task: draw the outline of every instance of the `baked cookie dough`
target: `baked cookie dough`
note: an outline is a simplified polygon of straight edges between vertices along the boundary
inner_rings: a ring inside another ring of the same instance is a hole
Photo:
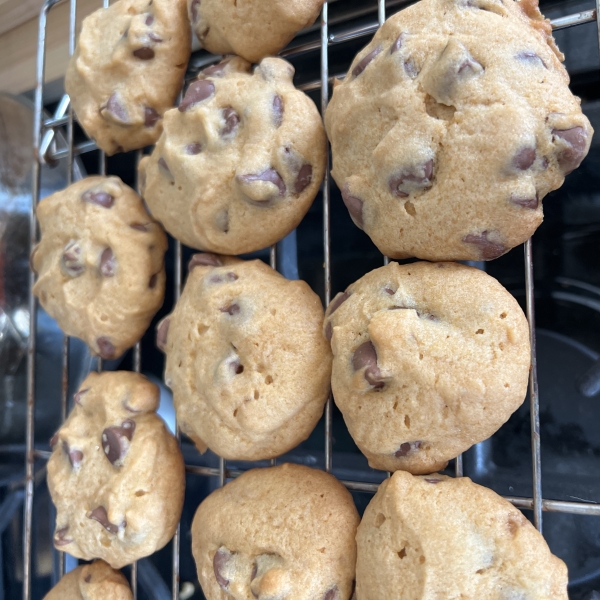
[[[236,258],[198,253],[192,257],[185,289],[173,312],[157,326],[157,344],[166,354],[165,382],[172,390],[179,426],[195,443],[202,453],[208,448],[225,459],[254,460],[274,458],[292,449],[309,436],[321,416],[330,389],[331,351],[321,332],[323,324],[323,309],[319,298],[304,281],[289,281],[259,260],[243,261]]]
[[[207,69],[189,86],[179,107],[165,113],[164,132],[151,155],[140,162],[142,193],[152,213],[174,237],[191,247],[229,255],[247,253],[266,247],[280,240],[298,225],[312,204],[323,178],[326,164],[326,137],[320,114],[311,99],[293,86],[293,67],[283,59],[266,58],[251,73],[251,64],[236,56]]]
[[[286,464],[276,467],[251,470],[214,492],[200,504],[192,523],[192,550],[196,563],[200,583],[207,600],[230,598],[237,600],[267,599],[308,600],[348,600],[352,594],[356,556],[355,536],[359,518],[350,493],[333,476],[322,471],[294,464]]]
[[[57,585],[45,596],[43,600],[132,600],[133,596],[127,580],[122,573],[111,568],[108,564],[101,560],[97,560],[92,563],[80,566],[64,575]]]
[[[173,105],[180,91],[191,50],[191,33],[187,13],[186,0],[119,0],[108,7],[99,9],[84,19],[75,52],[69,63],[65,79],[65,87],[80,124],[97,145],[109,155],[140,148],[155,143],[161,133],[163,113]]]
[[[475,484],[468,478],[454,479],[440,475],[415,477],[405,472],[395,472],[391,478],[384,481],[365,511],[357,532],[356,600],[421,600],[439,598],[470,600],[567,600],[567,569],[562,560],[552,555],[544,539],[519,510],[489,489]]]
[[[214,54],[236,54],[251,62],[257,62],[267,56],[276,54],[287,45],[298,31],[312,25],[319,15],[324,0],[246,0],[242,1],[204,0],[188,0],[189,18],[202,47]]]
[[[69,417],[50,442],[53,451],[48,463],[48,487],[57,512],[54,544],[57,549],[86,560],[101,558],[115,568],[123,567],[162,548],[174,534],[182,511],[185,482],[184,463],[178,443],[156,412],[159,402],[159,388],[137,372],[116,372],[92,373],[85,379],[75,397],[75,405]]]
[[[579,166],[589,150],[593,129],[581,111],[580,102],[568,89],[569,79],[551,35],[550,23],[542,18],[535,0],[422,0],[391,17],[376,34],[370,44],[356,56],[343,83],[336,86],[326,114],[327,129],[332,146],[333,175],[354,223],[368,234],[382,253],[393,258],[416,257],[431,260],[491,260],[527,240],[543,220],[542,198],[562,185],[565,176]]]
[[[370,272],[334,298],[326,312],[324,334],[331,342],[333,353],[332,390],[350,433],[372,467],[389,471],[404,470],[417,475],[444,469],[447,462],[474,444],[491,437],[522,403],[526,395],[530,363],[529,325],[518,303],[497,281],[480,270],[454,263],[416,263],[402,266],[392,263]]]
[[[162,227],[149,216],[140,197],[117,177],[94,176],[83,179],[41,201],[37,209],[42,241],[33,250],[31,264],[38,277],[33,290],[43,307],[67,335],[78,337],[87,343],[92,353],[107,359],[117,358],[140,339],[163,302],[165,283],[164,254],[167,248],[167,239]]]

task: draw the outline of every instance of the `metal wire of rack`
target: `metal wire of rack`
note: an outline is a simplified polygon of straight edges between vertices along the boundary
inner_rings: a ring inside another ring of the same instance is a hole
[[[48,13],[55,6],[67,0],[45,0],[39,15],[38,49],[36,63],[35,107],[33,129],[33,144],[32,199],[29,217],[30,250],[37,244],[37,225],[35,210],[40,199],[41,167],[46,158],[56,160],[67,158],[68,184],[72,182],[74,157],[98,149],[92,140],[74,145],[74,115],[68,103],[61,103],[62,109],[52,118],[44,120],[44,82],[46,55],[46,29]],[[539,400],[536,361],[535,319],[532,238],[524,244],[524,259],[526,290],[526,309],[530,332],[531,350],[530,395],[532,470],[533,493],[531,498],[504,496],[516,507],[533,511],[535,527],[542,532],[542,511],[600,516],[600,504],[551,500],[542,498]],[[23,600],[31,600],[32,529],[34,482],[34,462],[36,458],[47,459],[51,453],[34,450],[35,369],[37,302],[31,291],[35,282],[35,273],[29,272],[29,298],[30,330],[27,359],[27,398],[24,523],[23,530]],[[352,40],[370,37],[386,19],[386,0],[375,0],[377,4],[377,22],[329,32],[328,2],[324,3],[321,15],[319,40],[293,46],[283,51],[280,55],[287,58],[320,49],[320,79],[298,86],[303,91],[320,90],[321,113],[325,113],[329,99],[329,89],[335,77],[343,77],[345,72],[329,76],[329,47]],[[323,214],[324,293],[326,306],[331,300],[330,188],[331,178],[328,164],[322,186]],[[596,9],[571,14],[551,21],[553,31],[596,21],[598,28],[598,40],[600,48],[600,0],[596,0]],[[220,458],[218,468],[186,465],[187,474],[217,478],[220,486],[244,472],[238,469],[228,469],[225,459]],[[324,468],[328,473],[332,471],[332,397],[328,398],[324,413]],[[61,418],[66,419],[68,400],[69,338],[65,336],[62,353]],[[179,599],[180,529],[178,525],[173,541],[171,594],[173,600]],[[182,290],[182,243],[176,240],[174,264],[174,301],[178,301]],[[69,0],[69,54],[73,54],[75,47],[77,0]],[[55,150],[50,143],[54,129],[66,126],[67,149]],[[376,493],[379,484],[347,480],[341,481],[349,490]],[[133,370],[140,373],[142,362],[140,342],[134,347]],[[135,562],[131,567],[131,582],[133,597],[137,599],[137,570]],[[275,269],[277,265],[276,245],[270,248],[270,266]],[[455,476],[462,476],[462,455],[455,459]],[[106,156],[100,151],[99,172],[106,175]],[[64,572],[64,553],[58,552],[60,573]],[[202,68],[219,58],[215,57],[198,66]],[[101,0],[104,7],[109,6],[109,0]],[[102,361],[98,360],[98,370],[102,371]],[[138,150],[136,164],[142,156]],[[383,256],[384,265],[389,261]]]

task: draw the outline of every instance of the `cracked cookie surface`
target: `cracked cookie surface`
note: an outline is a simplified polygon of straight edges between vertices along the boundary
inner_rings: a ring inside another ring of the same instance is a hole
[[[529,329],[526,319],[516,299],[495,280],[481,270],[453,263],[415,263],[402,266],[392,263],[368,273],[333,299],[326,312],[324,334],[330,340],[333,352],[332,389],[335,401],[355,442],[368,459],[370,466],[388,471],[405,470],[415,474],[429,473],[445,468],[446,462],[496,432],[525,399],[530,365]]]
[[[166,352],[165,381],[172,391],[179,426],[194,442],[202,453],[208,448],[226,459],[258,460],[276,457],[293,448],[310,435],[321,415],[329,392],[331,368],[331,350],[322,335],[323,309],[319,298],[304,281],[289,281],[259,260],[245,261],[236,258],[198,253],[192,257],[184,291],[173,312],[157,326],[157,345]]]
[[[198,79],[190,84],[179,107],[165,113],[164,131],[151,156],[143,159],[139,167],[143,195],[152,213],[175,238],[194,248],[231,255],[251,252],[268,246],[280,240],[298,225],[312,204],[323,178],[326,161],[326,136],[320,116],[312,100],[292,85],[293,67],[281,59],[267,58],[251,72],[251,64],[235,56],[201,72]]]
[[[155,142],[162,131],[162,118],[165,111],[172,107],[180,91],[191,50],[191,32],[187,13],[186,0],[119,0],[108,7],[99,9],[84,19],[75,52],[69,63],[65,79],[65,87],[79,122],[89,136],[108,154],[142,148]]]
[[[518,509],[492,491],[476,484],[466,477],[455,479],[436,474],[423,477],[414,477],[405,472],[397,472],[384,481],[364,512],[357,534],[356,600],[387,600],[392,597],[401,600],[444,598],[471,600],[567,600],[567,569],[563,561],[551,554],[546,541]]]
[[[192,523],[192,549],[202,589],[208,600],[231,598],[238,600],[270,599],[305,600],[348,600],[352,594],[356,555],[355,536],[359,518],[351,495],[335,477],[322,471],[295,464],[285,464],[275,467],[250,470],[214,492],[200,504]]]
[[[164,255],[167,248],[167,239],[162,227],[149,216],[140,197],[117,177],[94,176],[83,179],[41,201],[36,209],[41,231],[40,243],[33,250],[31,264],[38,277],[33,290],[43,307],[65,333],[85,340],[92,353],[107,359],[117,358],[141,338],[163,301],[165,284]]]
[[[336,85],[325,119],[332,146],[333,175],[354,223],[365,231],[383,254],[395,258],[416,257],[429,260],[492,260],[527,240],[543,220],[542,198],[562,185],[565,176],[578,166],[589,150],[593,129],[568,87],[569,79],[551,35],[550,23],[539,13],[536,0],[423,0],[390,17],[353,62],[343,83]]]
[[[171,538],[177,526],[183,505],[185,478],[183,459],[176,439],[156,413],[159,401],[159,388],[138,373],[119,372],[90,373],[75,396],[75,405],[67,420],[51,440],[53,451],[48,463],[48,487],[57,512],[54,544],[57,549],[86,560],[99,557],[117,569],[161,549]]]

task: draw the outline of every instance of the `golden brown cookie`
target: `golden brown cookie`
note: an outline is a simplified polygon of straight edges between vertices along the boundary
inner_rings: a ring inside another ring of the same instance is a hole
[[[80,566],[64,575],[57,585],[45,596],[43,600],[132,600],[133,596],[127,580],[120,571],[115,570],[102,560],[97,560],[92,563]]]
[[[166,354],[165,381],[172,390],[179,427],[194,440],[201,453],[208,448],[226,459],[257,460],[276,457],[295,447],[309,436],[321,416],[329,392],[331,369],[331,350],[322,335],[323,309],[319,298],[304,281],[289,281],[259,260],[243,261],[236,258],[198,253],[192,257],[185,289],[173,312],[160,323],[157,329],[157,344]]]
[[[366,509],[357,532],[356,600],[418,600],[443,599],[480,600],[567,600],[567,570],[565,564],[551,553],[544,539],[518,509],[489,489],[475,484],[468,478],[454,479],[440,475],[418,477],[399,471],[384,481]]]
[[[54,545],[58,549],[82,559],[102,558],[114,568],[120,568],[160,549],[171,539],[177,526],[183,505],[185,482],[184,463],[178,443],[156,412],[159,402],[159,388],[138,373],[116,372],[92,373],[85,379],[75,397],[75,405],[67,420],[51,440],[53,451],[48,463],[48,487],[57,512]]]
[[[516,300],[493,278],[477,269],[453,263],[416,263],[402,266],[392,263],[370,272],[335,297],[327,309],[324,330],[333,350],[332,390],[350,433],[372,467],[390,471],[401,469],[415,474],[430,473],[444,468],[447,462],[474,444],[490,437],[522,403],[526,395],[530,361],[529,331],[526,319]]]
[[[41,240],[32,253],[32,266],[38,277],[33,291],[46,311],[54,318],[65,333],[83,339],[94,353],[106,359],[117,358],[141,338],[163,301],[165,283],[164,254],[167,248],[167,239],[162,227],[151,218],[138,195],[117,177],[94,176],[83,179],[41,201],[37,209],[41,232]]]
[[[69,63],[65,79],[65,87],[79,122],[89,136],[108,154],[137,149],[154,143],[161,133],[163,113],[173,105],[180,91],[191,50],[191,34],[185,0],[118,0],[106,8],[101,8],[84,19],[75,52]]]
[[[322,471],[294,464],[286,464],[276,467],[250,470],[206,498],[198,508],[192,526],[192,549],[198,572],[198,577],[207,600],[233,599],[238,600],[268,599],[305,600],[348,600],[352,593],[356,559],[355,536],[359,518],[350,493],[333,476]]]
[[[324,0],[248,0],[238,2],[237,0],[188,0],[189,16],[194,30],[203,48],[214,54],[236,54],[251,62],[258,62],[264,57],[276,54],[288,44],[297,32],[313,24],[319,14]]]
[[[343,83],[336,86],[326,114],[327,129],[332,146],[333,174],[353,221],[369,235],[382,253],[394,258],[416,257],[431,260],[492,260],[527,240],[543,220],[542,198],[562,185],[565,176],[579,166],[589,150],[593,129],[581,111],[580,102],[568,89],[569,79],[551,35],[550,25],[540,14],[535,1],[491,0],[422,0],[389,18],[366,48],[356,56]]]
[[[276,243],[296,227],[307,212],[319,190],[326,164],[326,137],[320,114],[311,99],[293,86],[293,67],[282,59],[266,58],[251,72],[251,64],[236,56],[201,72],[198,79],[190,84],[179,107],[165,113],[164,131],[151,157],[144,158],[140,164],[142,193],[152,213],[174,237],[191,247],[231,255],[251,252]]]

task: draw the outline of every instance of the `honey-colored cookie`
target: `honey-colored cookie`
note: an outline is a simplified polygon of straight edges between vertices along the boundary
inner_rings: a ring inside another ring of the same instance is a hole
[[[401,469],[416,474],[430,473],[444,468],[447,462],[474,444],[490,437],[522,403],[526,395],[530,363],[529,325],[518,303],[496,280],[480,270],[454,263],[416,263],[402,266],[391,261],[387,266],[371,271],[335,297],[327,309],[324,330],[333,350],[332,390],[350,433],[372,467],[390,471]]]
[[[106,8],[101,8],[84,19],[75,52],[69,63],[65,79],[65,87],[79,122],[89,136],[108,154],[138,149],[154,143],[161,133],[163,113],[173,105],[180,91],[191,50],[191,33],[185,0],[118,0]]]
[[[105,562],[101,560],[97,560],[92,563],[80,566],[64,575],[57,585],[45,596],[43,600],[132,600],[133,596],[127,580],[121,572],[113,569]]]
[[[188,0],[189,16],[194,30],[203,48],[214,54],[236,54],[251,62],[258,62],[264,57],[276,54],[288,44],[297,32],[313,24],[320,12],[324,0],[248,0],[241,1],[205,0]]]
[[[567,600],[567,569],[562,560],[552,555],[543,537],[518,509],[492,491],[476,484],[467,478],[454,479],[440,475],[417,477],[399,471],[382,483],[378,491],[365,510],[357,535],[356,600],[418,600],[443,599],[480,600]]]
[[[164,131],[151,156],[140,162],[142,193],[152,213],[174,237],[194,248],[231,255],[251,252],[268,246],[280,240],[298,225],[312,204],[323,178],[326,164],[326,137],[320,114],[311,99],[293,86],[293,67],[282,59],[266,58],[251,73],[251,64],[235,56],[201,72],[198,79],[189,86],[179,107],[165,113]]]
[[[304,281],[289,281],[259,260],[243,261],[236,258],[198,253],[192,257],[185,289],[173,312],[160,323],[157,329],[157,344],[166,354],[165,381],[172,390],[179,426],[194,442],[202,453],[208,448],[226,459],[258,460],[276,457],[292,449],[309,436],[319,419],[329,393],[331,369],[331,351],[321,332],[323,324],[323,309],[319,298]]]
[[[178,443],[156,412],[159,402],[159,388],[138,373],[121,371],[117,372],[92,373],[85,379],[75,397],[75,405],[67,420],[51,440],[53,451],[48,463],[48,487],[57,512],[54,544],[57,549],[86,560],[101,558],[115,568],[120,568],[162,548],[174,534],[182,511],[185,483],[184,463]]]
[[[359,518],[350,493],[333,476],[322,471],[294,464],[285,464],[281,466],[251,470],[214,492],[200,504],[192,523],[192,551],[196,562],[198,577],[207,600],[233,599],[238,600],[270,599],[303,600],[348,600],[352,594],[356,556],[355,536]]]
[[[38,275],[33,291],[44,308],[67,335],[78,337],[87,343],[92,353],[107,359],[117,358],[140,339],[163,302],[165,284],[164,255],[167,248],[167,239],[162,227],[151,218],[138,195],[117,177],[94,176],[83,179],[43,200],[36,209],[41,231],[41,240],[32,253],[32,268]]]
[[[589,150],[593,129],[581,111],[580,100],[569,91],[569,79],[551,34],[551,26],[538,11],[537,0],[422,0],[392,16],[354,60],[343,83],[336,86],[326,114],[327,129],[332,146],[333,176],[354,222],[368,234],[383,254],[395,258],[416,257],[431,260],[492,260],[528,239],[543,220],[542,198],[562,185],[565,176],[579,166]]]

